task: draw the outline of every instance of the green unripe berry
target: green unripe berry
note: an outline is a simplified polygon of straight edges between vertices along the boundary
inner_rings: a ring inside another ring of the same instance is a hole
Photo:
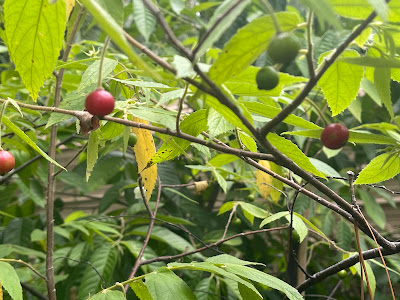
[[[236,216],[233,220],[232,218],[232,224],[237,225],[241,225],[242,223],[241,219],[237,217]]]
[[[279,33],[272,38],[269,45],[268,44],[267,52],[269,56],[274,62],[283,64],[288,63],[295,59],[300,49],[300,43],[298,39],[294,34],[284,33]]]
[[[263,67],[257,72],[256,79],[258,89],[263,90],[270,90],[276,87],[279,83],[279,75],[277,71],[272,67]]]
[[[128,143],[129,146],[133,147],[135,146],[137,142],[137,138],[136,134],[132,134],[134,133],[130,134],[129,138]]]
[[[341,279],[343,279],[347,277],[347,271],[345,270],[339,270],[341,271],[337,272],[338,277]]]

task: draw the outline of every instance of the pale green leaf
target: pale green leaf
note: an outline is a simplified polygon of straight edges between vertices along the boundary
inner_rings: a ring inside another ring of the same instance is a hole
[[[256,153],[257,151],[257,145],[255,140],[247,134],[241,131],[239,131],[238,134],[240,138],[240,139],[243,144],[248,150]]]
[[[365,265],[369,282],[371,289],[371,291],[374,298],[376,287],[376,281],[375,276],[369,262],[365,262]],[[357,263],[357,264],[353,266],[356,270],[359,275],[361,274],[360,263]],[[363,275],[363,281],[365,285],[367,284],[365,275],[364,277]]]
[[[196,48],[196,58],[200,57],[211,47],[214,42],[218,40],[221,36],[232,24],[239,15],[246,7],[250,1],[246,0],[241,1],[235,8],[231,9],[233,2],[230,0],[225,0],[215,11],[208,24],[207,25],[207,30],[214,26],[213,30],[210,33],[205,39],[201,39],[201,43],[200,47]],[[224,16],[222,20],[218,19],[229,10],[230,10],[229,14]],[[217,20],[219,22],[215,27]]]
[[[227,183],[225,179],[217,170],[213,169],[212,172],[216,178],[219,185],[225,194],[227,191]]]
[[[9,54],[15,65],[16,70],[18,71],[24,84],[29,92],[30,96],[36,101],[40,88],[43,84],[45,79],[51,75],[57,62],[63,42],[66,20],[66,5],[64,1],[59,1],[53,5],[46,1],[7,0],[4,4],[4,17],[6,25],[7,45],[9,50]]]
[[[252,113],[258,114],[260,115],[271,119],[275,117],[281,110],[281,109],[272,106],[257,102],[243,102],[246,108]],[[284,119],[283,122],[298,127],[308,129],[318,129],[322,128],[315,124],[295,115],[290,115]]]
[[[232,210],[232,209],[236,203],[237,202],[231,201],[229,202],[227,202],[223,204],[220,208],[218,215],[222,214],[228,211]]]
[[[208,96],[206,100],[206,103],[221,115],[229,122],[236,127],[240,128],[241,129],[245,132],[249,134],[251,134],[247,128],[236,114],[226,106],[220,103],[216,98],[209,96]]]
[[[92,131],[90,134],[88,143],[87,152],[87,160],[86,177],[86,181],[88,181],[95,164],[96,164],[98,158],[99,140],[100,140],[99,133],[98,131]]]
[[[260,227],[261,228],[266,225],[272,222],[288,215],[290,213],[287,211],[282,211],[284,212],[279,212],[267,217],[261,222]]]
[[[319,81],[318,84],[322,89],[333,115],[334,116],[340,113],[350,105],[351,101],[355,99],[359,90],[360,84],[364,71],[362,67],[353,65],[338,60],[333,63],[323,75]],[[347,50],[343,52],[342,56],[347,57],[357,57],[360,55],[355,51]],[[319,58],[321,63],[326,55],[324,55]]]
[[[42,150],[30,139],[28,135],[16,126],[4,115],[3,114],[2,120],[3,124],[12,131],[26,143],[42,156],[47,160],[65,170],[64,167],[63,167],[54,160],[51,158]]]
[[[284,88],[295,84],[308,81],[306,77],[295,76],[285,73],[279,73],[279,81],[278,85],[274,88],[270,90],[262,90],[258,89],[256,81],[256,75],[260,68],[252,66],[248,66],[244,71],[237,75],[231,78],[224,82],[224,85],[234,94],[242,96],[279,96]]]
[[[123,1],[121,0],[96,0],[114,19],[120,26],[122,26],[124,21],[124,14]]]
[[[178,55],[174,55],[174,59],[172,63],[173,67],[175,68],[177,72],[176,76],[177,78],[190,77],[194,76],[196,73],[193,68],[193,66],[190,60],[184,57]]]
[[[368,67],[383,68],[400,68],[400,60],[395,58],[389,57],[379,57],[367,56],[357,57],[353,56],[355,57],[339,57],[336,62],[345,62],[351,64]]]
[[[9,294],[13,300],[23,300],[22,289],[18,275],[14,269],[10,264],[4,262],[0,262],[0,282],[2,286]]]
[[[215,109],[211,108],[208,111],[207,119],[207,123],[209,131],[210,139],[212,139],[217,136],[221,134],[225,133],[229,131],[234,130],[234,125],[229,122],[219,113]]]
[[[273,133],[268,133],[267,138],[271,144],[275,147],[285,155],[291,159],[300,167],[304,170],[308,171],[317,176],[324,178],[326,178],[324,174],[316,169],[314,165],[310,161],[306,155],[294,144],[290,141]]]
[[[196,300],[196,297],[185,282],[173,272],[166,268],[162,267],[156,271],[146,275],[146,279],[145,284],[153,300]]]
[[[367,78],[363,78],[361,81],[361,85],[360,86],[371,98],[377,105],[382,106],[382,102],[376,89],[374,84],[369,80]],[[392,69],[392,71],[394,70],[398,70],[396,69]]]
[[[99,73],[100,65],[101,60],[97,60],[88,67],[85,71],[82,76],[82,79],[78,87],[77,92],[78,93],[82,91],[89,86],[93,84],[98,82]],[[102,78],[104,78],[110,74],[115,68],[117,65],[117,61],[111,59],[105,58],[103,62],[102,74]]]
[[[206,259],[206,262],[209,262],[213,264],[223,264],[221,265],[228,263],[232,264],[245,266],[246,265],[263,265],[262,263],[247,261],[237,258],[237,257],[226,254],[222,254],[214,256],[213,256]]]
[[[214,157],[208,162],[211,166],[217,167],[221,167],[222,166],[238,159],[240,158],[236,156],[229,154],[219,154]]]
[[[185,8],[185,2],[182,0],[169,0],[172,9],[176,14],[180,15],[181,11]]]
[[[167,85],[155,82],[149,81],[145,81],[133,79],[120,79],[113,77],[112,78],[108,78],[110,79],[133,87],[151,88],[162,89],[173,89],[173,88]]]
[[[370,28],[372,27],[366,27],[361,33],[361,34],[357,36],[354,40],[355,43],[361,48],[363,48],[365,43],[367,42],[371,34],[372,29]],[[353,29],[355,30],[358,26]]]
[[[123,293],[120,291],[108,290],[104,289],[99,293],[93,296],[88,298],[88,300],[126,300],[124,293]]]
[[[149,39],[156,26],[156,20],[152,13],[151,13],[143,2],[143,0],[133,0],[134,7],[133,12],[133,18],[137,28],[140,33],[144,37],[146,41],[149,41]]]
[[[299,241],[302,242],[305,238],[307,236],[308,230],[305,224],[301,218],[298,215],[294,214],[293,215],[293,219],[292,226],[294,230],[298,233],[299,237]],[[290,223],[290,218],[291,220],[290,214],[289,214],[285,216],[289,223]]]
[[[132,282],[131,281],[130,286],[131,288],[136,295],[140,300],[152,300],[152,298],[146,286],[143,282],[142,280],[136,280]]]
[[[394,117],[392,105],[390,88],[391,74],[391,70],[388,68],[375,68],[374,73],[374,81],[376,89],[380,97],[380,98],[388,111],[390,115],[392,120],[393,120]]]
[[[238,30],[238,31],[225,46],[223,50],[209,71],[209,77],[218,84],[222,83],[240,73],[256,60],[262,52],[266,50],[268,43],[275,33],[275,28],[272,21],[271,16],[265,16],[255,20]],[[275,14],[282,29],[288,31],[295,29],[300,20],[298,14],[287,12],[280,12]]]
[[[388,16],[388,5],[386,1],[384,0],[368,0],[369,3],[374,9],[378,15],[382,20],[386,21]]]
[[[337,16],[334,11],[332,6],[329,2],[328,0],[300,0],[300,1],[303,5],[308,7],[309,9],[313,10],[318,19],[320,24],[323,25],[325,21],[326,22],[330,25],[331,25],[337,29],[339,29],[342,27]]]
[[[243,211],[245,211],[255,217],[263,219],[269,216],[270,214],[269,212],[259,207],[249,203],[242,202],[241,201],[240,206]]]
[[[360,173],[354,184],[370,184],[379,182],[384,181],[390,179],[395,176],[400,172],[400,158],[398,154],[384,153],[374,158]]]
[[[367,0],[358,0],[354,1],[350,0],[329,0],[332,5],[333,5],[335,12],[341,16],[357,19],[365,19],[373,10],[373,9]]]
[[[178,90],[173,90],[162,94],[159,100],[156,105],[156,107],[157,107],[172,100],[182,97],[184,94],[185,89],[180,89]]]
[[[334,169],[331,166],[324,162],[314,158],[309,157],[310,162],[320,171],[326,175],[326,176],[335,177],[341,177],[341,175]]]

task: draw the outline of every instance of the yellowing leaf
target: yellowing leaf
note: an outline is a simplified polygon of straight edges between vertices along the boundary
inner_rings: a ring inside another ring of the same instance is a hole
[[[66,2],[66,6],[67,20],[75,4],[75,0],[65,0]]]
[[[271,199],[276,203],[279,200],[281,193],[282,192],[278,191],[283,189],[283,183],[277,179],[275,178],[272,179],[272,185],[277,189],[272,188],[270,192]],[[277,174],[282,175],[282,167],[272,162],[270,162],[271,170],[272,171]]]
[[[146,196],[148,202],[156,183],[157,175],[157,167],[156,165],[146,168],[151,159],[155,153],[155,147],[154,143],[153,138],[149,130],[140,129],[133,127],[132,131],[137,137],[137,142],[134,147],[134,151],[136,159],[138,166],[138,171],[142,177],[143,185],[146,190]],[[133,121],[135,122],[147,124],[149,123],[134,116]]]
[[[274,189],[270,186],[272,185],[273,177],[270,175],[258,169],[257,168],[256,175],[256,182],[259,189],[262,197],[265,199],[270,195],[272,189]],[[260,159],[259,164],[268,169],[271,170],[271,164],[269,161],[261,160]]]

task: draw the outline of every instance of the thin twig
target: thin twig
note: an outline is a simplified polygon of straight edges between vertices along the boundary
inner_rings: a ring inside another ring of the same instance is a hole
[[[33,272],[41,278],[45,280],[46,280],[46,277],[41,274],[32,266],[24,261],[21,260],[11,259],[0,258],[0,261],[6,262],[17,263],[25,265],[27,267]]]
[[[306,56],[308,66],[309,76],[310,78],[314,78],[315,76],[314,56],[313,50],[312,33],[313,13],[313,12],[310,8],[310,10],[307,17],[307,44],[308,48]]]
[[[183,94],[179,101],[178,110],[176,118],[176,132],[179,133],[180,133],[180,123],[181,115],[183,107],[183,103],[188,91],[189,84],[186,84],[186,86]]]
[[[233,216],[235,214],[238,204],[239,203],[235,203],[230,214],[225,227],[223,234],[221,238],[221,240],[224,240],[225,238],[230,224]]]

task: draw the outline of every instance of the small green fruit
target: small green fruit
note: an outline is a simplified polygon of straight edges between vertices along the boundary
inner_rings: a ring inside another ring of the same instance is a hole
[[[237,225],[241,225],[242,223],[241,219],[237,217],[236,216],[233,220],[232,218],[232,224]]]
[[[347,277],[347,271],[345,270],[339,270],[341,271],[337,272],[338,277],[341,279],[343,279]]]
[[[137,138],[136,134],[132,134],[134,133],[130,134],[129,138],[128,143],[129,146],[133,147],[135,146],[137,142]]]
[[[298,39],[294,34],[284,33],[279,33],[272,38],[269,45],[268,44],[267,52],[269,56],[274,62],[283,64],[288,63],[295,59],[300,49],[300,43]]]
[[[270,90],[274,88],[278,85],[279,81],[279,75],[277,71],[272,67],[262,67],[258,72],[256,76],[256,80],[258,88],[258,89],[263,90]]]

